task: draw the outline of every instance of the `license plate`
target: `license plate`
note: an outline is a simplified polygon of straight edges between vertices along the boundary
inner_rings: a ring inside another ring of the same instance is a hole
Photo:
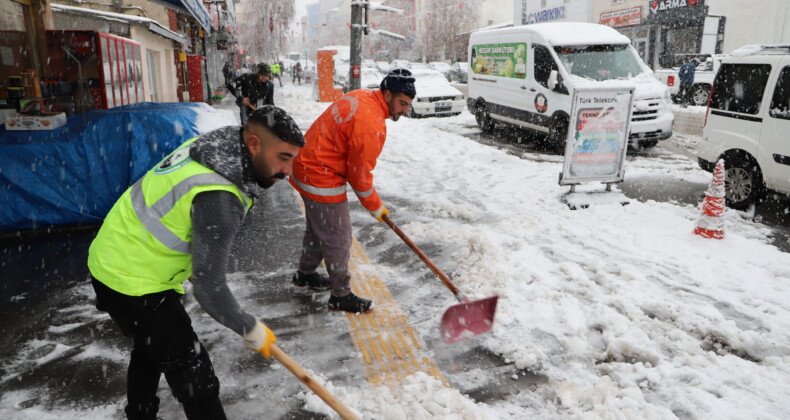
[[[435,112],[439,112],[450,111],[452,108],[452,104],[449,102],[439,102],[435,103]]]

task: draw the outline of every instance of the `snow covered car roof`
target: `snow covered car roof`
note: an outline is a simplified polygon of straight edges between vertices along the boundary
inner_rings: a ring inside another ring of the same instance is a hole
[[[415,86],[417,93],[416,97],[456,96],[463,95],[463,93],[451,85],[442,73],[436,70],[428,69],[414,69],[411,74],[415,77]]]

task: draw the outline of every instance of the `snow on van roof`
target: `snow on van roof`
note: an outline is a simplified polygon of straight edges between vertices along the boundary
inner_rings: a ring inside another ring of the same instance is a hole
[[[529,31],[542,37],[548,42],[554,45],[583,45],[606,44],[630,44],[630,39],[621,34],[614,29],[607,26],[598,24],[581,22],[552,22],[548,23],[544,23],[524,25],[486,31],[486,33],[507,34],[516,34]],[[483,31],[473,33],[478,34]]]

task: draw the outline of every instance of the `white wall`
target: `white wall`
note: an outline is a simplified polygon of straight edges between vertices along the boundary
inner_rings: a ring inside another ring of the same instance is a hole
[[[743,1],[721,0],[708,0],[709,15],[721,15],[727,17],[724,37],[723,52],[728,53],[741,46],[749,44],[768,43],[773,44],[782,43],[786,44],[790,43],[790,1],[786,0],[757,0]]]
[[[514,21],[514,13],[513,2],[518,0],[480,0],[480,3],[478,7],[479,12],[478,27],[484,27],[504,23],[508,23]]]
[[[515,0],[514,9],[514,19],[516,25],[522,24],[522,14],[525,13],[529,14],[557,8],[564,8],[565,12],[564,18],[551,20],[549,21],[582,22],[597,22],[597,17],[593,18],[593,8],[594,4],[593,0],[545,0],[545,7],[543,7],[542,0]]]

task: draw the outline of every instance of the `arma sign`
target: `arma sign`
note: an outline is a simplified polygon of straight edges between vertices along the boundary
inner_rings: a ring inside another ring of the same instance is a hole
[[[651,0],[649,3],[650,13],[658,13],[664,11],[690,6],[695,6],[704,4],[704,0]]]

